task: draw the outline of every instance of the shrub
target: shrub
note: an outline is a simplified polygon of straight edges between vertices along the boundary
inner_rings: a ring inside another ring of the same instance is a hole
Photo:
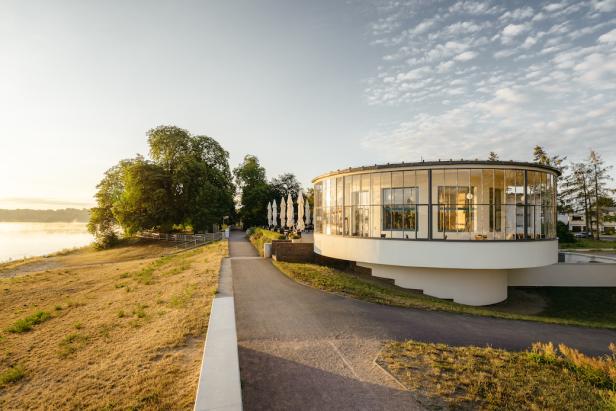
[[[574,243],[576,242],[575,238],[571,232],[570,232],[568,227],[567,224],[563,223],[562,221],[558,221],[557,224],[557,235],[559,242],[564,243]]]

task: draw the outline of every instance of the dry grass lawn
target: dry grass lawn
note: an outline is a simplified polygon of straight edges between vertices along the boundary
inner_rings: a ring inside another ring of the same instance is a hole
[[[100,252],[87,249],[46,259],[35,259],[29,265],[22,263],[0,267],[5,278],[0,278],[0,409],[190,409],[193,405],[210,307],[218,285],[218,274],[221,258],[227,254],[227,242],[218,242],[198,249],[161,257],[166,250],[158,243],[136,243]]]
[[[485,347],[454,347],[443,344],[433,344],[408,341],[387,343],[377,359],[377,363],[387,370],[408,389],[414,392],[420,403],[429,409],[494,410],[616,410],[616,347],[609,347],[615,350],[614,355],[601,358],[588,357],[563,345],[556,349],[552,344],[536,344],[528,352],[513,352]]]

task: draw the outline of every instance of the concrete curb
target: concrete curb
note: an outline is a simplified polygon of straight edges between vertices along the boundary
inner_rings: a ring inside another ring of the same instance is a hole
[[[213,300],[209,321],[194,409],[198,411],[215,410],[242,410],[241,386],[240,379],[236,328],[231,265],[230,258],[224,258],[221,265],[218,295]]]

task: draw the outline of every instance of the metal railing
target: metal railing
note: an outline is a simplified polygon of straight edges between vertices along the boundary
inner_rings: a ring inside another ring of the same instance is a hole
[[[152,232],[141,232],[137,237],[148,239],[158,240],[172,242],[174,247],[184,249],[191,248],[221,240],[224,238],[224,232],[197,234],[172,234]]]

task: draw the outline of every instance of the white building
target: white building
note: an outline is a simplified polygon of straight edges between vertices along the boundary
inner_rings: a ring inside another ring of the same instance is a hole
[[[333,258],[356,261],[358,265],[369,268],[375,276],[394,279],[400,287],[422,290],[425,294],[471,305],[486,305],[502,301],[507,298],[508,277],[513,270],[552,265],[557,262],[558,246],[556,235],[556,178],[560,172],[554,168],[528,163],[489,161],[441,161],[404,164],[392,164],[348,169],[329,173],[313,179],[315,194],[315,225],[314,244],[316,253]]]
[[[570,231],[575,233],[578,232],[589,232],[591,228],[586,222],[586,218],[584,212],[574,212],[563,215],[559,215],[559,219],[568,225]],[[602,220],[599,225],[600,233],[606,235],[616,233],[616,207],[610,207],[602,210]],[[596,225],[596,217],[593,209],[591,213],[592,228],[595,229]]]

